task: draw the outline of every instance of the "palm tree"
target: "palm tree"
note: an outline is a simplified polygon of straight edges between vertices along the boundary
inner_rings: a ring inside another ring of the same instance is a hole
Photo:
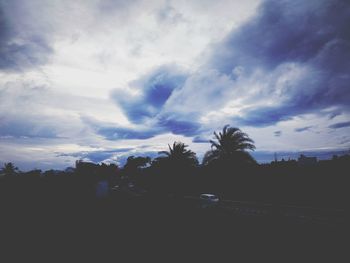
[[[17,175],[18,171],[18,168],[14,166],[15,165],[11,162],[7,163],[5,163],[3,168],[1,169],[1,173],[5,176],[10,176]]]
[[[255,164],[256,162],[252,156],[246,150],[255,150],[254,142],[247,134],[243,132],[238,128],[233,127],[229,127],[229,125],[225,125],[221,133],[214,132],[215,140],[210,140],[211,146],[211,150],[207,152],[204,156],[202,164],[206,165],[217,160],[234,162],[238,162],[240,164]]]
[[[194,166],[198,165],[198,160],[195,153],[193,151],[186,149],[188,146],[181,142],[174,142],[172,146],[168,145],[169,149],[169,151],[162,151],[158,153],[161,154],[165,155],[165,157],[161,157],[157,158],[158,161],[165,160],[169,161],[173,164],[177,165]]]
[[[195,153],[187,148],[188,146],[181,142],[174,142],[172,146],[168,145],[169,150],[158,152],[161,156],[155,159],[152,165],[155,170],[155,174],[162,175],[158,177],[158,184],[160,187],[161,191],[163,191],[177,195],[183,196],[188,186],[191,175],[193,175],[194,170],[198,165],[198,160]]]

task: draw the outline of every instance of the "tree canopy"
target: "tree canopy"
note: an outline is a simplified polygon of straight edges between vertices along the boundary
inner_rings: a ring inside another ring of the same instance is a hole
[[[214,132],[214,140],[210,140],[211,146],[211,150],[205,153],[203,160],[203,164],[206,165],[214,161],[226,161],[224,160],[238,162],[241,164],[252,164],[257,162],[254,159],[246,150],[254,150],[255,148],[254,141],[245,133],[238,128],[227,125],[223,127],[222,132]]]
[[[194,166],[198,165],[198,160],[196,156],[196,153],[188,149],[185,149],[189,146],[181,142],[174,142],[172,146],[168,145],[169,151],[162,151],[158,153],[161,155],[166,155],[157,158],[158,161],[167,161],[172,163],[172,164],[188,166]]]

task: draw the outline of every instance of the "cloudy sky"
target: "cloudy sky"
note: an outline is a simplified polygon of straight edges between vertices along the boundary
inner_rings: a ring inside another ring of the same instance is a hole
[[[346,0],[246,0],[200,0],[196,1],[180,0],[75,0],[0,0],[0,162],[12,161],[22,169],[41,168],[62,168],[73,165],[76,158],[99,162],[121,162],[129,155],[148,154],[152,156],[174,141],[183,141],[201,157],[210,147],[208,140],[213,137],[213,131],[221,129],[226,123],[240,128],[254,139],[258,152],[301,151],[350,149],[350,2]]]

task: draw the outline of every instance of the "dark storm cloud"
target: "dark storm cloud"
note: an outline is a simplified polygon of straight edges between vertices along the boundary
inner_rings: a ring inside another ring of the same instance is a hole
[[[285,107],[263,107],[251,109],[247,109],[244,113],[245,113],[244,117],[233,117],[232,119],[233,123],[238,123],[242,125],[248,126],[263,127],[269,126],[281,121],[286,121],[292,119],[293,115],[300,112],[298,108],[283,106]]]
[[[314,127],[312,126],[304,126],[306,127],[296,128],[294,130],[295,132],[299,132],[308,131],[312,128]]]
[[[9,71],[19,71],[47,63],[50,55],[52,54],[53,50],[44,36],[36,32],[31,32],[29,28],[24,25],[32,21],[24,21],[20,15],[16,13],[17,9],[17,5],[21,5],[16,1],[10,2],[2,1],[0,3],[0,70]]]
[[[282,135],[282,131],[275,131],[274,134],[275,137],[280,137]]]
[[[0,137],[23,138],[61,138],[56,133],[55,129],[52,125],[48,124],[40,123],[40,116],[38,116],[38,119],[33,119],[29,120],[21,117],[0,117]]]
[[[109,139],[147,139],[162,133],[170,132],[174,134],[179,134],[187,136],[194,136],[201,126],[197,123],[189,120],[184,120],[184,116],[173,112],[167,113],[163,113],[162,111],[165,104],[174,91],[182,87],[187,77],[187,75],[178,68],[174,66],[163,66],[153,71],[149,74],[131,83],[130,86],[138,88],[139,94],[135,95],[127,94],[124,91],[116,90],[112,93],[112,97],[122,108],[129,120],[137,124],[142,124],[150,120],[153,126],[143,131],[138,131],[134,129],[115,127],[98,128],[98,133]]]
[[[268,0],[263,2],[256,16],[238,29],[233,31],[220,43],[213,46],[209,60],[203,67],[201,73],[208,69],[218,73],[211,77],[211,82],[216,83],[227,77],[225,82],[211,93],[205,92],[211,89],[204,84],[193,83],[196,87],[189,85],[190,76],[171,66],[161,67],[131,84],[139,89],[140,95],[129,95],[117,90],[112,94],[113,99],[121,106],[130,121],[137,124],[144,124],[149,120],[155,127],[144,133],[134,132],[126,130],[103,129],[100,133],[108,138],[121,137],[121,133],[125,132],[125,138],[148,138],[161,133],[170,132],[187,136],[200,135],[201,127],[198,116],[186,116],[185,112],[194,112],[200,116],[199,109],[191,109],[185,106],[179,112],[173,108],[179,108],[189,96],[200,103],[195,104],[205,112],[211,109],[208,105],[216,101],[220,101],[216,108],[220,108],[232,98],[229,92],[221,93],[225,89],[230,90],[242,84],[242,78],[254,84],[247,88],[247,94],[259,94],[249,96],[248,105],[239,117],[230,115],[231,122],[237,125],[263,127],[292,119],[296,116],[308,113],[322,114],[320,112],[331,107],[343,112],[349,111],[350,92],[349,88],[350,74],[350,2],[341,0],[312,0],[308,1],[296,0]],[[261,106],[264,99],[274,102],[268,106]],[[204,100],[196,99],[195,95],[211,97]],[[236,98],[245,96],[245,90],[236,94]],[[164,114],[164,105],[168,106]],[[328,111],[333,118],[334,113]],[[257,100],[259,106],[254,106]],[[257,71],[260,77],[256,78]]]
[[[225,74],[230,74],[238,67],[242,67],[244,73],[248,78],[255,70],[261,70],[267,74],[277,71],[279,67],[288,63],[294,63],[307,72],[300,78],[285,84],[286,88],[283,94],[284,102],[275,107],[264,107],[249,110],[241,120],[243,125],[260,126],[267,126],[303,113],[311,112],[333,106],[337,106],[349,110],[350,92],[349,86],[350,80],[350,23],[350,2],[339,0],[334,1],[326,0],[316,1],[287,0],[283,1],[269,0],[263,3],[256,17],[237,30],[232,32],[222,43],[216,46],[210,61],[210,66]],[[276,88],[272,82],[270,88],[272,93]]]
[[[244,65],[246,68],[260,66],[271,69],[287,61],[292,61],[305,62],[315,57],[332,41],[337,39],[348,41],[350,34],[350,30],[348,26],[350,20],[349,16],[350,12],[348,1],[312,0],[308,1],[298,0],[286,0],[282,1],[272,0],[268,0],[263,3],[256,18],[254,18],[238,30],[229,35],[217,51],[213,56],[214,65],[222,72],[230,73],[237,66]]]
[[[343,144],[347,144],[350,143],[350,138],[349,138],[345,136],[344,136],[340,142],[339,143],[343,145]]]
[[[199,124],[195,122],[182,120],[177,119],[176,116],[175,117],[171,117],[165,118],[164,117],[160,118],[160,119],[157,124],[164,129],[173,133],[174,134],[178,134],[188,136],[192,136],[196,135],[200,128]]]
[[[333,124],[329,126],[328,127],[332,129],[336,129],[350,127],[350,121],[348,122],[341,122],[334,124]]]
[[[151,128],[133,128],[118,126],[114,124],[109,123],[105,123],[87,116],[81,116],[80,118],[82,122],[93,130],[97,134],[104,137],[105,139],[110,140],[136,139],[148,139],[160,134],[160,130],[155,127]]]
[[[186,78],[185,74],[181,72],[176,68],[171,66],[162,66],[149,74],[131,83],[131,86],[136,86],[141,94],[135,95],[136,96],[129,95],[119,90],[115,90],[112,94],[112,98],[121,106],[129,120],[133,122],[142,122],[150,118],[154,118],[161,110],[163,106],[174,90],[179,87],[182,86]]]
[[[336,117],[341,115],[341,112],[337,111],[333,112],[332,111],[329,115],[329,119],[331,120],[335,118]]]
[[[159,134],[159,131],[153,130],[152,129],[142,130],[133,129],[116,127],[102,127],[104,128],[99,128],[97,131],[98,134],[103,136],[104,137],[109,140],[130,139],[148,139],[153,137],[158,134]]]
[[[110,140],[136,139],[148,139],[153,137],[163,132],[157,127],[150,127],[152,128],[145,127],[139,128],[141,127],[134,128],[124,127],[109,123],[105,123],[93,118],[86,116],[81,116],[80,118],[83,123],[92,129],[95,133],[100,135],[104,137],[105,139]]]
[[[154,123],[153,127],[148,128],[144,128],[140,130],[136,128],[130,128],[109,126],[105,126],[102,124],[99,128],[95,129],[97,134],[98,134],[109,140],[135,139],[148,139],[156,136],[162,134],[170,132],[174,134],[188,136],[194,136],[199,132],[200,126],[198,123],[189,121],[184,121],[172,119],[161,118],[161,119]]]
[[[199,136],[195,136],[192,141],[194,143],[209,143],[209,139]]]
[[[194,122],[178,120],[173,116],[170,118],[169,116],[165,117],[153,119],[154,123],[150,127],[136,128],[120,127],[113,125],[109,124],[101,123],[96,120],[92,120],[85,117],[81,118],[84,123],[88,125],[95,130],[96,133],[100,135],[109,140],[136,139],[148,139],[158,135],[170,132],[174,134],[178,134],[186,136],[193,136],[199,131],[200,125]]]

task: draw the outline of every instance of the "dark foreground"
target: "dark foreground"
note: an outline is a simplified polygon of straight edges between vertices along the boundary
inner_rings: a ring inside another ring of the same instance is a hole
[[[347,261],[345,252],[348,245],[347,224],[346,220],[334,223],[316,223],[311,221],[285,217],[273,212],[267,215],[255,216],[221,208],[207,209],[199,209],[195,202],[186,199],[170,197],[124,198],[109,198],[104,199],[76,200],[37,200],[25,199],[3,202],[1,214],[1,258],[31,262],[43,257],[49,262],[56,260],[66,262],[87,260],[100,263],[105,257],[117,262],[124,262],[125,258],[129,261],[147,261],[157,259],[166,262],[173,260],[180,262],[197,261],[204,258],[216,262],[227,260],[239,262],[245,261],[256,262],[260,261],[293,262],[314,262],[318,260],[325,260],[329,262],[340,262]]]

